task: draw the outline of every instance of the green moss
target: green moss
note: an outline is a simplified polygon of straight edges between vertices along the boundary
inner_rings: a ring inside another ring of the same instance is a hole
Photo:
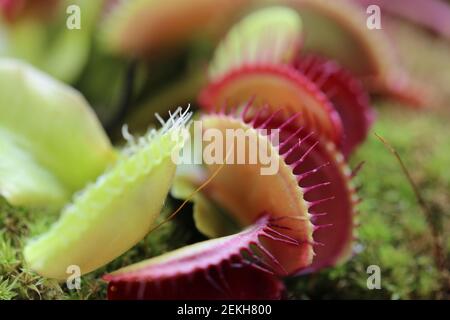
[[[64,295],[63,291],[59,284],[55,281],[42,278],[26,268],[23,263],[22,249],[25,238],[36,232],[40,232],[43,228],[48,228],[50,224],[56,217],[53,213],[34,210],[27,210],[23,208],[15,208],[9,205],[5,200],[0,198],[0,299],[63,299]]]

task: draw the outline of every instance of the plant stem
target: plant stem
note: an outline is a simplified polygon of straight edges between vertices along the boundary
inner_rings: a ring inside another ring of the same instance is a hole
[[[376,133],[373,133],[395,157],[400,165],[402,170],[414,192],[416,199],[424,214],[429,228],[431,230],[434,252],[433,256],[437,267],[444,281],[444,287],[447,292],[450,291],[450,275],[447,270],[446,265],[446,255],[444,251],[443,238],[441,233],[433,218],[432,210],[424,198],[419,188],[415,182],[397,150],[385,139]]]

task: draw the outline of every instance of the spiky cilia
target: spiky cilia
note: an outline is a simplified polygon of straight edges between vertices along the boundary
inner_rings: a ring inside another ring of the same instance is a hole
[[[108,299],[115,299],[280,299],[283,285],[274,274],[283,272],[278,262],[266,248],[266,243],[270,241],[292,246],[298,246],[297,241],[281,234],[272,226],[268,215],[263,215],[249,228],[237,234],[194,244],[142,262],[126,267],[103,277],[108,283]]]
[[[179,108],[160,130],[152,129],[144,136],[136,140],[126,134],[130,144],[124,149],[122,156],[113,167],[108,170],[93,183],[76,195],[71,204],[65,207],[59,220],[44,234],[28,243],[24,251],[25,260],[30,268],[49,278],[66,279],[68,266],[77,265],[83,275],[104,265],[128,250],[145,236],[153,226],[166,198],[176,167],[172,157],[183,147],[186,135],[185,126],[191,115],[188,111],[183,112]]]
[[[308,55],[297,58],[292,65],[300,72],[311,80],[321,91],[325,93],[339,115],[342,122],[343,132],[341,146],[341,151],[347,158],[356,147],[364,141],[374,120],[375,115],[370,103],[370,99],[361,81],[350,72],[336,62],[317,55]]]
[[[206,111],[211,112],[217,111],[224,107],[230,109],[234,106],[243,104],[252,99],[252,104],[256,107],[268,107],[273,112],[283,108],[287,115],[302,114],[301,118],[294,120],[298,125],[306,125],[312,131],[319,133],[340,146],[342,139],[342,126],[340,118],[334,107],[325,94],[310,80],[291,66],[268,63],[261,64],[246,64],[229,72],[217,81],[213,81],[200,93],[199,100],[200,104]]]
[[[340,1],[320,0],[281,0],[281,3],[286,4],[297,10],[301,15],[306,35],[302,52],[307,53],[319,54],[337,61],[363,80],[372,93],[382,94],[413,107],[422,107],[427,105],[432,97],[424,85],[413,80],[405,68],[397,58],[395,48],[386,36],[381,30],[367,28],[367,16],[365,10],[353,1],[344,0]]]
[[[258,173],[259,168],[249,165],[227,165],[209,185],[210,196],[229,211],[242,225],[248,225],[254,218],[257,211],[267,210],[273,216],[298,215],[300,210],[295,205],[295,199],[289,197],[290,191],[305,204],[310,217],[317,226],[313,226],[314,233],[315,255],[309,270],[315,270],[344,261],[351,256],[356,222],[356,207],[359,201],[352,183],[352,174],[340,152],[326,138],[314,135],[305,127],[299,126],[292,120],[302,117],[298,114],[287,117],[281,112],[272,112],[268,109],[255,108],[248,104],[237,118],[247,125],[261,132],[270,132],[266,138],[271,139],[270,133],[277,128],[280,141],[274,148],[280,159],[280,169],[276,176],[263,176]],[[225,128],[235,128],[236,116],[220,114],[216,116],[204,116],[217,119],[204,127]],[[285,263],[289,271],[305,269],[304,265],[296,267],[292,262],[298,253],[288,251],[287,257],[280,253],[278,259]],[[299,239],[300,235],[291,233],[295,229],[305,230],[303,226],[294,226],[299,222],[287,221],[285,217],[280,226],[289,235]],[[209,165],[210,173],[216,168]]]

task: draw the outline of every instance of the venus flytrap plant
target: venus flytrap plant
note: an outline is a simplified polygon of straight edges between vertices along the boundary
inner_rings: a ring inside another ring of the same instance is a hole
[[[211,81],[221,78],[231,70],[244,66],[249,62],[255,62],[259,64],[267,64],[265,63],[277,64],[290,63],[298,53],[302,42],[302,21],[296,11],[289,8],[280,6],[281,7],[268,7],[254,12],[246,16],[232,27],[227,33],[225,37],[216,48],[208,69],[209,77]]]
[[[392,47],[381,32],[372,32],[361,26],[365,26],[365,15],[359,8],[346,1],[342,4],[335,4],[331,1],[286,0],[280,2],[289,6],[300,14],[305,16],[306,40],[306,50],[310,52],[319,53],[335,59],[341,64],[350,69],[367,82],[373,91],[389,93],[401,100],[405,100],[409,103],[420,103],[428,99],[424,91],[420,86],[411,85],[410,80],[399,67],[393,53]],[[163,25],[164,21],[142,18],[149,15],[160,13],[160,17],[170,17],[171,9],[155,3],[143,1],[131,1],[124,3],[115,2],[108,7],[111,12],[105,13],[105,20],[104,29],[108,35],[101,38],[109,43],[119,43],[118,39],[123,39],[123,42],[136,40],[136,49],[126,49],[121,52],[129,55],[137,52],[154,51],[151,47],[158,43],[165,47],[165,40],[173,45],[175,40],[170,36],[171,32],[165,37],[160,33],[154,37],[149,34],[156,30],[160,30],[159,25]],[[249,49],[259,36],[254,32],[251,37],[245,37],[239,42]],[[262,48],[257,58],[264,60],[266,53],[272,54],[277,50]],[[156,25],[151,28],[144,27],[139,23]],[[268,1],[263,4],[279,4],[279,1]],[[232,61],[236,58],[225,54],[225,58]],[[189,31],[187,38],[192,38],[192,30],[184,28]],[[274,39],[272,46],[277,47],[279,42]],[[266,36],[265,42],[270,42],[271,36]],[[283,39],[282,34],[278,34],[277,39]],[[273,24],[272,29],[280,30]],[[132,33],[128,28],[137,30]],[[178,12],[187,12],[180,8]],[[176,95],[172,91],[168,96]],[[134,119],[143,118],[138,115]],[[237,49],[233,44],[230,48]],[[235,10],[240,10],[237,4]],[[111,41],[111,34],[115,40]],[[201,3],[196,1],[193,5]],[[244,28],[240,28],[242,33]]]
[[[252,98],[255,106],[270,108],[274,111],[280,106],[285,107],[288,115],[303,112],[301,123],[335,143],[347,157],[356,146],[363,141],[371,125],[373,118],[368,95],[359,80],[336,62],[315,55],[299,56],[297,44],[301,36],[299,24],[287,23],[284,28],[278,27],[276,34],[283,45],[281,49],[271,43],[269,33],[264,29],[271,29],[270,19],[259,20],[266,15],[274,15],[274,21],[284,15],[299,18],[292,9],[284,9],[275,7],[262,10],[246,17],[236,27],[232,28],[216,51],[209,67],[211,81],[200,94],[199,99],[200,105],[208,111],[224,106],[226,108],[244,103]],[[247,33],[252,35],[253,42],[247,40]],[[294,32],[293,24],[299,29]],[[282,52],[290,53],[283,56]]]
[[[0,148],[2,155],[1,159],[0,184],[1,194],[11,203],[15,205],[48,206],[52,204],[61,205],[69,198],[69,191],[59,182],[57,178],[44,168],[37,163],[32,155],[17,145],[14,138],[8,133],[1,130]]]
[[[152,0],[77,1],[94,7],[82,7],[83,31],[62,32],[47,38],[63,20],[52,20],[49,26],[25,19],[7,32],[15,38],[9,43],[38,66],[67,81],[75,79],[87,54],[90,30],[101,5],[106,5],[99,37],[112,53],[142,58],[179,47],[222,28],[249,2],[261,5],[286,4],[290,7],[268,7],[247,16],[232,28],[218,47],[206,75],[198,70],[152,100],[159,108],[174,104],[166,102],[190,98],[208,76],[210,82],[200,95],[202,131],[214,130],[227,137],[227,130],[244,132],[266,149],[278,169],[271,175],[260,174],[267,165],[261,158],[255,163],[209,163],[186,172],[177,167],[177,157],[184,144],[190,113],[177,110],[159,131],[151,130],[142,138],[133,138],[124,126],[123,135],[129,144],[119,152],[115,151],[84,100],[73,90],[16,61],[0,61],[0,195],[0,216],[0,267],[0,296],[6,298],[39,298],[100,296],[98,272],[87,275],[82,292],[63,292],[55,279],[68,279],[68,266],[80,267],[82,275],[96,270],[127,251],[126,255],[108,265],[108,269],[129,264],[149,255],[162,255],[125,267],[103,277],[108,283],[108,299],[280,299],[284,292],[283,277],[309,273],[340,264],[352,256],[356,230],[358,197],[352,180],[358,170],[351,171],[345,161],[366,137],[374,116],[363,83],[372,90],[412,103],[424,102],[422,92],[415,92],[410,80],[397,65],[391,46],[379,30],[366,30],[364,13],[348,1],[316,0],[158,1]],[[395,249],[401,241],[426,243],[416,229],[421,227],[413,216],[403,217],[415,231],[408,235],[391,228],[386,214],[361,227],[364,249],[360,259],[346,266],[316,275],[314,289],[320,296],[348,294],[357,281],[357,291],[349,294],[373,297],[366,288],[366,265],[379,262],[383,267],[383,292],[402,298],[433,286],[441,279],[434,274],[422,243],[411,252]],[[167,253],[178,245],[180,220],[170,221],[188,202],[192,202],[194,226],[189,222],[181,227],[196,229],[210,239]],[[377,192],[366,208],[385,213],[391,200],[396,221],[399,207],[404,206],[391,189],[393,196]],[[28,207],[52,206],[59,208],[71,198],[72,202],[62,209],[61,218],[48,230],[53,216],[28,213]],[[160,210],[170,188],[173,197],[185,201],[174,211],[171,203],[163,208],[174,213],[167,215]],[[394,185],[389,174],[381,186],[371,176],[369,189],[390,190]],[[148,126],[149,114],[139,112],[133,114],[139,125]],[[310,297],[311,282],[300,280],[305,286],[293,294]],[[46,231],[40,237],[31,240],[21,252],[24,239]],[[372,169],[374,177],[385,168],[376,161]],[[130,250],[146,233],[151,236]],[[43,44],[50,40],[48,60]],[[11,26],[15,23],[14,12],[8,12]],[[436,264],[443,270],[445,262],[440,257]],[[247,159],[253,155],[253,149],[245,149]],[[325,284],[317,285],[317,279],[324,277]],[[380,152],[374,150],[372,158],[380,157]],[[418,252],[417,264],[410,264]]]
[[[13,59],[0,59],[0,132],[1,138],[0,147],[0,193],[11,203],[15,205],[61,207],[76,190],[83,188],[87,182],[93,179],[115,160],[116,154],[96,117],[82,96],[73,89],[57,81],[26,64]]]
[[[354,237],[353,233],[356,219],[356,207],[358,200],[351,179],[351,173],[341,154],[332,143],[322,136],[313,136],[305,126],[292,125],[292,117],[288,118],[274,112],[251,112],[248,104],[239,116],[215,114],[205,116],[205,129],[213,127],[222,130],[226,128],[247,127],[254,128],[255,132],[271,143],[272,155],[280,161],[279,172],[275,175],[264,176],[257,173],[257,166],[247,165],[227,165],[211,183],[206,191],[208,195],[229,212],[232,217],[241,225],[249,225],[259,211],[267,211],[275,220],[279,221],[277,230],[299,240],[298,235],[293,230],[305,232],[308,219],[313,231],[312,238],[303,238],[314,250],[314,255],[309,263],[302,265],[299,260],[294,260],[301,255],[293,249],[274,249],[275,255],[289,274],[298,271],[315,270],[344,261],[351,256]],[[271,140],[273,130],[279,130],[280,141],[275,145]],[[209,172],[215,171],[216,165],[207,165]],[[265,137],[262,132],[263,128],[269,132]],[[238,177],[246,177],[237,184]],[[302,212],[306,215],[306,220],[301,218]]]
[[[193,219],[197,230],[210,239],[237,233],[239,230],[239,226],[216,204],[205,194],[201,192],[197,192],[192,196],[191,201],[193,205],[192,210]],[[176,198],[182,200],[186,200],[194,193],[201,177],[205,177],[204,167],[199,170],[189,168],[190,172],[179,172],[178,170],[171,189],[171,195]]]
[[[161,209],[168,192],[176,167],[172,157],[182,148],[186,134],[185,124],[189,121],[191,113],[178,109],[160,130],[151,130],[144,136],[136,140],[125,133],[129,143],[120,156],[115,165],[102,174],[96,181],[77,194],[70,205],[63,209],[60,220],[55,223],[48,232],[33,240],[25,247],[24,255],[29,267],[46,277],[64,280],[67,276],[66,272],[67,266],[78,265],[83,275],[104,265],[128,250],[145,236],[153,225]]]
[[[108,293],[108,299],[245,299],[280,299],[284,288],[281,282],[268,270],[271,259],[270,255],[264,256],[266,241],[278,241],[296,246],[296,242],[285,237],[273,235],[270,220],[267,215],[263,215],[255,224],[239,233],[229,236],[197,243],[139,263],[118,270],[103,277],[109,282]]]
[[[211,83],[201,92],[199,99],[201,106],[208,111],[217,111],[218,107],[228,104],[227,108],[242,104],[254,97],[254,104],[260,108],[269,108],[274,111],[283,106],[287,115],[291,115],[300,112],[305,115],[301,122],[311,129],[319,132],[335,143],[340,144],[342,137],[342,124],[339,115],[327,97],[313,82],[290,66],[286,65],[262,64],[248,64],[236,70],[232,70],[219,80]],[[298,119],[292,120],[298,123]]]
[[[375,118],[375,113],[372,108],[369,96],[360,80],[350,72],[336,62],[317,55],[307,55],[296,59],[293,64],[298,71],[313,82],[316,87],[325,94],[339,115],[342,123],[343,133],[342,139],[339,143],[342,153],[347,157],[365,140]]]
[[[322,138],[314,139],[301,127],[294,126],[289,118],[284,118],[278,113],[251,112],[252,106],[249,102],[239,114],[213,113],[202,116],[204,130],[212,129],[219,130],[224,136],[226,130],[247,129],[252,137],[264,141],[261,145],[270,150],[270,154],[279,164],[279,170],[273,175],[261,175],[262,163],[248,164],[206,164],[208,181],[204,192],[227,212],[232,220],[245,229],[239,233],[198,243],[122,269],[104,277],[109,283],[108,296],[112,299],[150,299],[197,298],[201,299],[252,298],[268,299],[280,296],[280,290],[276,289],[277,277],[313,271],[345,261],[352,253],[356,207],[358,200],[351,182],[351,173],[333,144]],[[236,278],[248,278],[261,272],[270,275],[258,280],[258,284],[261,288],[258,295],[253,291],[256,284],[244,282],[236,286]],[[273,130],[280,130],[280,142],[273,141]],[[216,227],[211,226],[208,230],[218,231]]]
[[[283,106],[287,112],[288,116],[299,112],[303,112],[302,125],[308,125],[310,129],[318,131],[332,141],[339,144],[342,136],[342,125],[339,116],[328,98],[313,82],[290,66],[299,53],[300,42],[302,41],[302,24],[299,16],[294,10],[282,7],[269,7],[246,16],[243,20],[230,30],[216,50],[209,67],[210,82],[199,95],[199,101],[201,106],[208,111],[212,111],[223,106],[227,108],[243,104],[253,98],[253,106],[272,108],[272,112]],[[275,29],[276,42],[272,37],[272,29]]]
[[[212,219],[206,219],[201,206],[212,208],[213,202],[227,212],[236,225],[249,228],[239,233],[203,242],[127,267],[104,277],[109,283],[109,298],[159,299],[190,296],[200,298],[240,298],[240,290],[247,291],[246,285],[231,289],[234,277],[228,268],[236,268],[244,275],[262,271],[274,276],[283,276],[314,271],[340,263],[352,255],[357,197],[351,182],[352,174],[334,143],[341,144],[341,119],[328,97],[314,82],[315,78],[293,64],[300,35],[298,17],[290,9],[268,8],[247,17],[231,31],[216,51],[209,74],[212,84],[205,89],[199,100],[209,113],[202,116],[203,128],[219,130],[224,137],[226,130],[250,130],[250,135],[271,151],[269,155],[277,161],[279,170],[273,175],[261,175],[262,163],[250,164],[206,164],[206,177],[216,176],[206,186],[202,196],[188,198],[186,190],[192,190],[195,183],[186,176],[180,178],[172,190],[177,196],[194,201],[194,219],[199,230],[208,236],[221,236],[230,231],[216,226],[218,210],[211,210]],[[282,16],[294,23],[279,24],[280,38],[287,39],[281,47],[270,46],[265,32],[271,24]],[[361,93],[351,90],[344,104],[359,99]],[[368,106],[354,103],[352,111],[363,114]],[[281,141],[275,141],[271,133],[263,130],[280,130]],[[311,138],[311,129],[318,130],[319,138]],[[331,76],[316,66],[314,70],[321,75]],[[346,88],[350,81],[334,81]],[[261,281],[268,289],[271,281]],[[277,106],[284,106],[284,110],[278,110]],[[266,18],[273,13],[273,20]],[[243,108],[238,108],[247,101]]]

